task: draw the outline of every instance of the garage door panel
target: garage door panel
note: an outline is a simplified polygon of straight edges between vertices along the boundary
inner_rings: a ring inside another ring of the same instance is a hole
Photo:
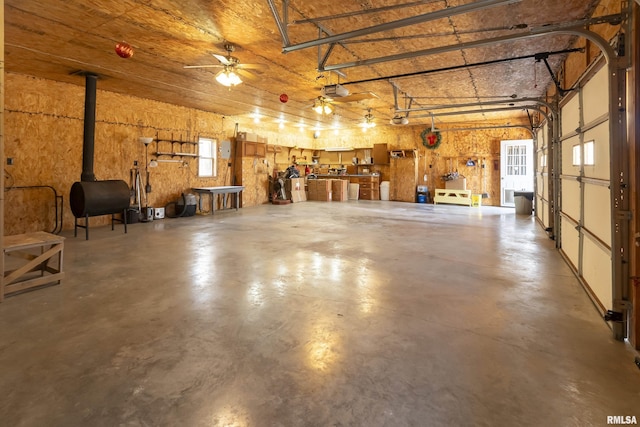
[[[601,116],[608,113],[608,103],[602,101],[609,99],[608,71],[606,67],[602,67],[587,83],[583,89],[583,119],[585,124],[591,123],[596,119]]]
[[[609,133],[609,122],[607,121],[584,133],[584,142],[594,141],[594,166],[585,165],[584,170],[585,176],[590,177],[608,180],[610,176]]]
[[[545,177],[540,174],[536,176],[536,194],[540,197],[544,197],[545,181]]]
[[[578,136],[576,136],[563,141],[561,145],[562,155],[562,174],[567,175],[578,176],[580,172],[580,168],[579,165],[573,165],[573,147],[580,144],[580,140]]]
[[[603,186],[585,183],[584,219],[583,223],[586,228],[599,239],[611,247],[611,223],[610,200],[610,192],[609,188]]]
[[[566,135],[570,134],[580,127],[579,102],[579,96],[573,96],[561,109],[561,115],[562,119],[561,128],[561,134]]]
[[[564,179],[562,181],[562,212],[566,214],[577,221],[580,219],[581,204],[580,197],[580,183],[574,180]]]
[[[595,295],[600,303],[607,309],[611,309],[612,296],[611,277],[612,272],[611,267],[611,253],[603,249],[589,238],[585,238],[583,245],[583,279]]]
[[[546,228],[550,227],[549,214],[549,203],[541,198],[539,196],[536,201],[536,214],[541,224]]]
[[[561,220],[562,234],[562,251],[577,270],[579,263],[579,234],[574,224],[563,217]]]

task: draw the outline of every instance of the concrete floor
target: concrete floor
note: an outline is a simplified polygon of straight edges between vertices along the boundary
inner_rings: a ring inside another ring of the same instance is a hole
[[[531,218],[517,217],[511,209],[359,201],[343,203],[308,202],[285,206],[263,206],[188,218],[160,220],[131,226],[128,234],[106,227],[94,228],[89,242],[66,233],[64,284],[7,298],[0,306],[0,426],[570,426],[607,425],[607,416],[636,416],[640,421],[640,372],[633,362],[634,354],[625,344],[613,341],[609,330],[547,236]]]

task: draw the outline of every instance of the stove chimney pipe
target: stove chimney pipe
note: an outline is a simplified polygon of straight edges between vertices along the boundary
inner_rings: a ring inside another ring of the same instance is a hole
[[[90,73],[86,73],[85,76],[86,83],[85,92],[84,127],[82,168],[81,181],[96,181],[94,170],[94,155],[95,129],[96,107],[96,93],[98,76]]]

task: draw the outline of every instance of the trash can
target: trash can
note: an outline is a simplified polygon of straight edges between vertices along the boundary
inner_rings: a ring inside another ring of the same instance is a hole
[[[416,198],[416,202],[419,203],[428,203],[430,202],[429,197],[429,191],[428,187],[423,185],[419,185],[418,187],[417,185]]]
[[[389,201],[390,199],[390,182],[388,181],[382,181],[380,184],[380,197],[382,201]]]
[[[359,184],[355,183],[350,183],[348,187],[348,200],[358,200],[359,198]]]
[[[516,214],[521,215],[531,215],[533,210],[533,192],[525,191],[514,191],[514,199]]]

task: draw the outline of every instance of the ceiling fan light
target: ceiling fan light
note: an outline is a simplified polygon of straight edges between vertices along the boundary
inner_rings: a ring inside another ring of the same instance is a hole
[[[215,78],[217,82],[227,87],[235,86],[243,82],[240,78],[233,70],[226,69],[221,71],[217,74]]]
[[[333,110],[332,106],[328,103],[321,100],[316,100],[312,108],[317,114],[323,114],[327,115],[332,114]]]
[[[396,115],[390,120],[390,124],[395,125],[407,125],[409,122],[408,118],[404,116],[400,116]]]

